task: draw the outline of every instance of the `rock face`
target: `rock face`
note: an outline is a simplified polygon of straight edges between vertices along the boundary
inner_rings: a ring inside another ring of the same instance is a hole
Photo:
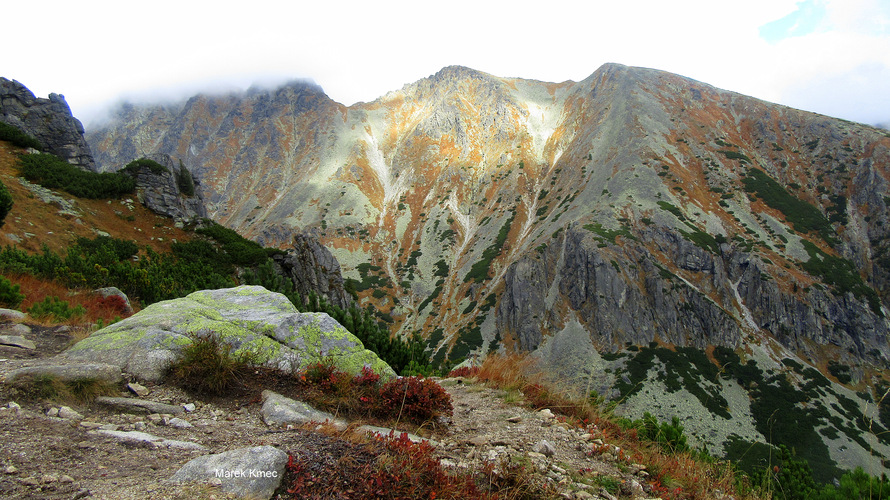
[[[154,172],[149,167],[143,166],[137,169],[134,173],[136,181],[137,197],[142,204],[157,214],[172,218],[179,226],[207,217],[207,213],[203,198],[200,193],[200,186],[196,185],[193,191],[189,193],[184,193],[178,181],[178,176],[187,175],[195,183],[189,171],[181,164],[176,167],[170,157],[152,158],[167,169],[163,172]]]
[[[346,291],[339,263],[329,250],[319,243],[317,239],[307,235],[298,234],[294,236],[292,248],[288,249],[286,255],[273,255],[276,271],[293,282],[296,291],[304,298],[308,296],[310,292],[326,297],[330,303],[344,309],[352,305],[354,301]]]
[[[86,170],[93,170],[95,166],[89,146],[84,137],[84,128],[80,121],[73,117],[64,96],[57,94],[50,94],[48,99],[38,98],[19,82],[0,77],[0,121],[14,126],[38,140],[46,151]]]
[[[452,66],[372,102],[343,107],[312,86],[294,83],[274,90],[224,96],[196,96],[183,105],[122,109],[117,121],[87,135],[101,166],[123,165],[139,150],[186,159],[201,179],[209,217],[265,245],[287,247],[295,233],[317,234],[356,286],[361,304],[392,315],[397,333],[425,332],[438,358],[458,359],[503,344],[530,350],[570,324],[584,329],[599,349],[660,340],[684,346],[738,346],[742,338],[777,338],[785,347],[807,354],[886,364],[890,329],[884,310],[890,283],[890,172],[890,138],[885,131],[767,103],[665,72],[608,64],[580,82],[548,83],[499,77]]]
[[[365,365],[387,378],[395,375],[392,369],[375,354],[362,346],[361,342],[325,313],[299,313],[284,296],[257,286],[242,286],[237,288],[195,292],[183,298],[153,304],[135,315],[98,331],[71,347],[62,356],[111,364],[146,381],[158,381],[178,352],[192,341],[190,335],[215,334],[222,341],[231,345],[233,354],[250,354],[256,363],[288,371],[299,370],[312,363],[330,359],[342,370],[357,375]]]

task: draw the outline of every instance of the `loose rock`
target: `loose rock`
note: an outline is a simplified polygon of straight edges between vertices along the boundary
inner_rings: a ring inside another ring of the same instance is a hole
[[[270,499],[280,484],[289,457],[286,453],[270,446],[257,447],[237,449],[217,454],[198,457],[188,462],[170,478],[170,482],[179,483],[214,480],[224,492],[247,498]]]

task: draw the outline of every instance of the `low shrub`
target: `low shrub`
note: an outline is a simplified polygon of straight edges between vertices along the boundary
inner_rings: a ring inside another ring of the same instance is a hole
[[[124,298],[118,295],[110,295],[105,297],[100,296],[95,299],[93,308],[106,313],[105,315],[109,314],[124,317],[129,316],[131,310],[128,306]]]
[[[16,127],[0,121],[0,140],[9,142],[16,146],[24,148],[31,148],[41,150],[42,146],[40,142]]]
[[[127,164],[120,172],[133,176],[135,176],[141,168],[148,168],[153,174],[158,175],[170,172],[168,168],[156,162],[156,161],[145,158],[134,160]]]
[[[125,194],[132,194],[135,190],[135,180],[129,175],[118,173],[96,173],[80,169],[51,154],[42,153],[25,155],[19,159],[19,166],[21,175],[30,181],[51,189],[61,189],[77,197],[91,199],[99,199],[116,198]]]
[[[422,422],[434,419],[439,416],[452,416],[453,410],[450,395],[438,384],[433,379],[418,377],[404,377],[389,381],[380,389],[379,411],[390,415],[397,414],[397,421],[403,418],[413,421]]]
[[[107,381],[90,377],[79,378],[67,381],[51,375],[40,375],[32,378],[23,384],[23,389],[32,397],[39,400],[61,403],[88,403],[100,396],[116,395],[119,391],[119,387]]]
[[[382,498],[407,500],[423,498],[438,499],[491,498],[478,487],[472,475],[465,472],[453,474],[446,470],[435,456],[435,449],[426,442],[412,443],[405,434],[377,438],[369,443],[355,443],[333,437],[323,436],[313,439],[324,447],[320,450],[299,450],[290,456],[282,483],[284,492],[281,498],[306,499],[326,499],[330,498],[351,499]]]
[[[13,206],[13,200],[11,195],[5,185],[0,181],[0,227],[2,227],[5,219],[11,210]]]
[[[214,396],[220,396],[240,385],[242,380],[253,364],[251,353],[233,353],[231,345],[222,341],[217,333],[204,331],[191,334],[192,342],[183,348],[168,370],[167,379],[193,393]]]
[[[20,293],[20,285],[14,284],[4,276],[0,276],[0,305],[14,309],[18,307],[26,296]]]
[[[34,304],[26,311],[33,317],[42,320],[66,321],[74,317],[82,316],[86,313],[86,309],[82,306],[77,306],[71,307],[69,303],[54,296],[48,296],[42,301]]]

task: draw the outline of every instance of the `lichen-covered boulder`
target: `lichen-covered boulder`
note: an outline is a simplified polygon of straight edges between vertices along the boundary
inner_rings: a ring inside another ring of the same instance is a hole
[[[255,363],[287,371],[297,371],[313,363],[331,360],[340,370],[357,375],[366,365],[384,378],[395,376],[394,370],[374,353],[364,348],[361,342],[326,313],[299,313],[286,297],[257,286],[241,286],[235,288],[194,292],[186,297],[153,304],[133,316],[98,331],[71,347],[61,356],[117,365],[124,371],[146,381],[158,381],[182,348],[192,342],[192,334],[214,333],[224,342],[232,346],[232,354],[250,353]]]

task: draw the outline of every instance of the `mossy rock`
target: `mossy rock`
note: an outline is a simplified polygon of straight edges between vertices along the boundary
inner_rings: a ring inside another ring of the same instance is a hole
[[[158,381],[181,349],[192,342],[192,335],[212,332],[231,347],[234,355],[249,353],[256,364],[288,371],[298,371],[313,363],[330,360],[341,370],[357,376],[366,365],[386,379],[395,376],[393,369],[370,350],[365,349],[360,340],[325,313],[300,313],[285,296],[258,286],[241,286],[235,288],[198,291],[183,298],[155,303],[131,317],[102,329],[71,347],[62,356],[118,365],[124,371],[146,381]]]

